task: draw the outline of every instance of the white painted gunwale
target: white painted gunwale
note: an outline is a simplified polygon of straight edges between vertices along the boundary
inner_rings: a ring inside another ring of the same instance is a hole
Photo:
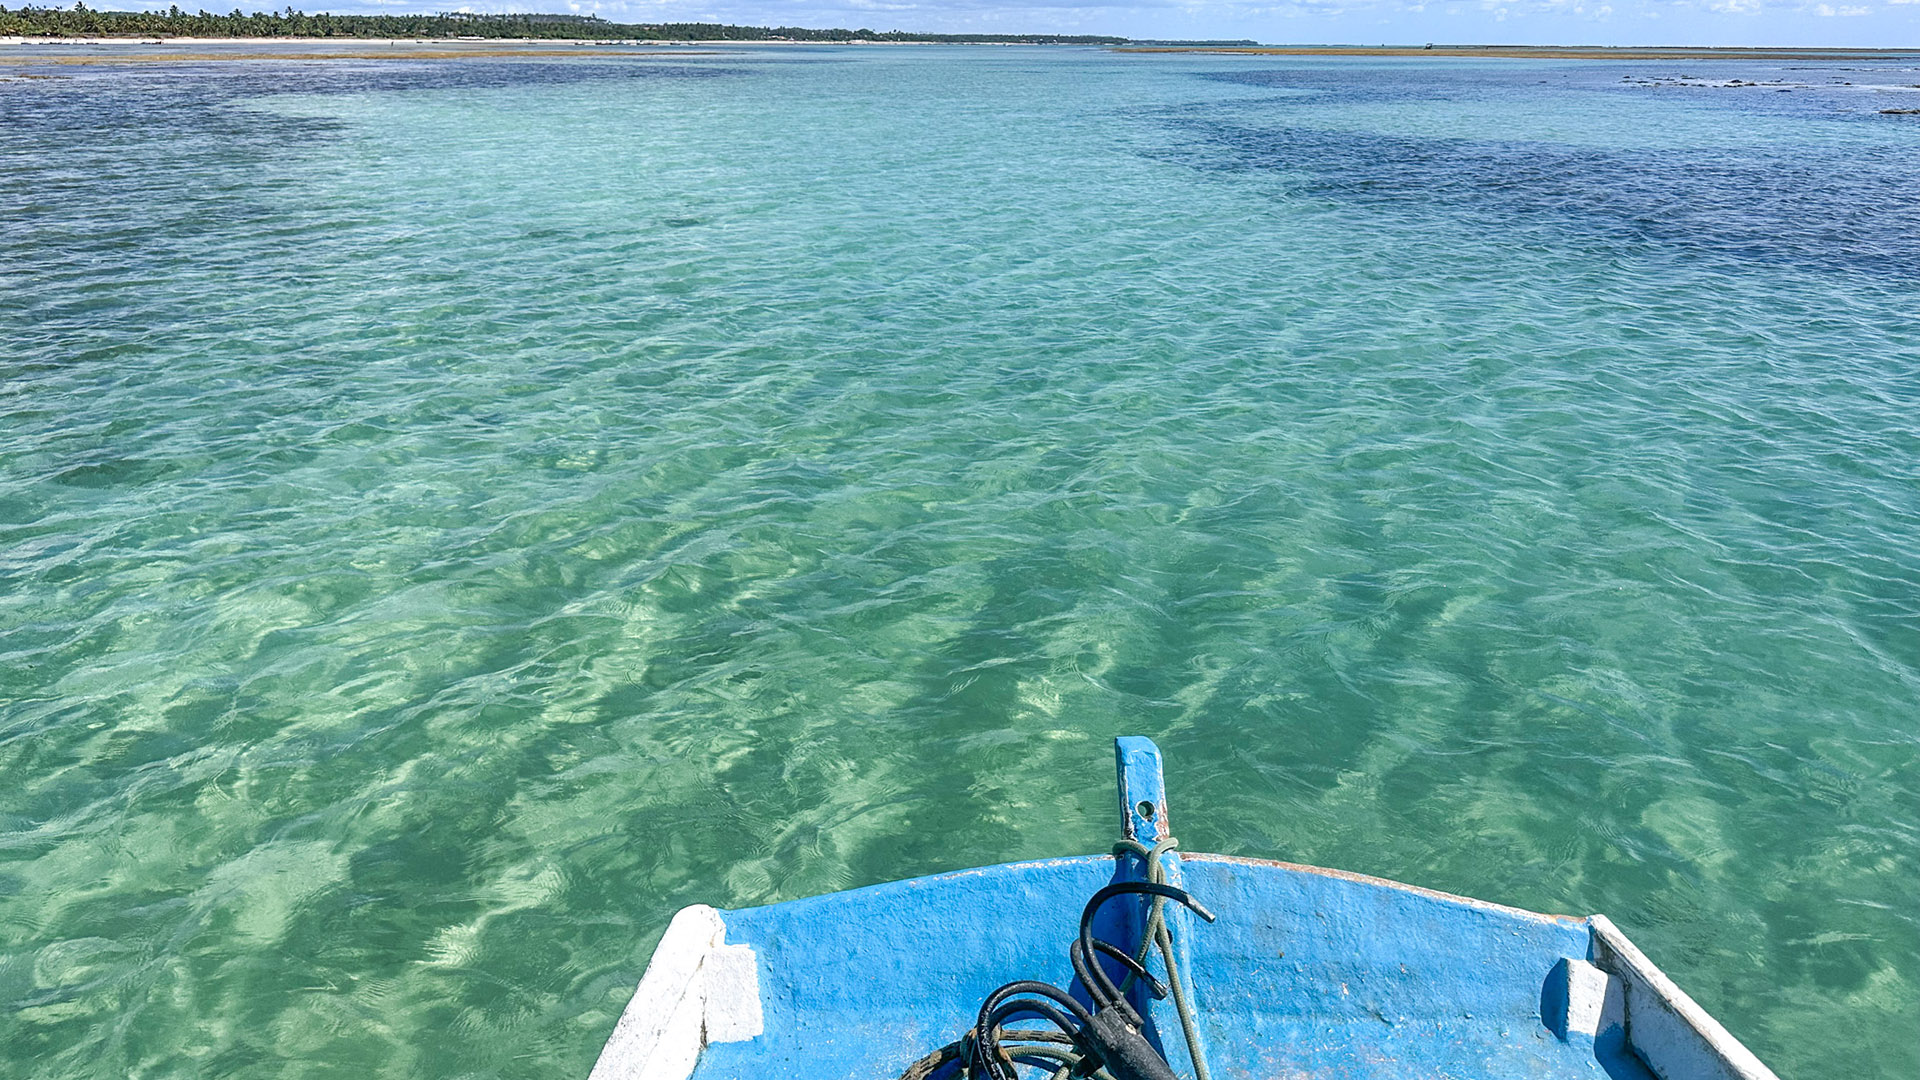
[[[1628,1046],[1663,1080],[1780,1080],[1773,1072],[1644,955],[1606,916],[1597,914],[1588,918],[1593,931],[1596,965],[1622,981],[1625,995],[1625,1023]]]
[[[692,1074],[702,1050],[711,1043],[748,1040],[763,1032],[763,1016],[757,976],[757,959],[750,947],[725,943],[725,926],[716,908],[695,904],[676,913],[650,959],[646,971],[597,1060],[588,1080],[684,1080]]]

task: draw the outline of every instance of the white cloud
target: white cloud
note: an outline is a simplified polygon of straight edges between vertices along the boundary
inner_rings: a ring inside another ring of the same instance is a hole
[[[1823,3],[1816,6],[1815,13],[1823,17],[1851,17],[1864,16],[1871,13],[1871,8],[1864,6],[1843,6],[1836,8],[1828,4]]]

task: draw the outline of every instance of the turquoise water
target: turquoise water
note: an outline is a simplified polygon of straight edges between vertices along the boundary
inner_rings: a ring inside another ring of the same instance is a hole
[[[669,913],[687,902],[744,906],[978,863],[1105,849],[1113,833],[1109,737],[1149,733],[1167,750],[1175,827],[1188,848],[1328,864],[1545,911],[1606,913],[1762,1058],[1794,1080],[1920,1073],[1920,184],[1920,118],[1879,114],[1920,100],[1914,66],[1310,60],[903,48],[761,50],[711,56],[52,65],[21,48],[0,57],[0,341],[0,1072],[30,1077],[584,1077]],[[1783,82],[1757,88],[1647,83],[1685,75]]]

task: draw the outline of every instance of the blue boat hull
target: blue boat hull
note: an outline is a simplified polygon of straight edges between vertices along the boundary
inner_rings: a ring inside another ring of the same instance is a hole
[[[1772,1080],[1772,1074],[1652,967],[1605,919],[1542,915],[1339,871],[1257,860],[1188,853],[1173,869],[1179,883],[1218,915],[1216,923],[1171,917],[1203,1050],[1213,1078],[1604,1078],[1620,1080]],[[928,1052],[959,1038],[993,989],[1016,979],[1040,979],[1082,993],[1066,958],[1082,905],[1100,886],[1141,874],[1133,857],[1089,856],[990,866],[739,911],[691,909],[675,921],[594,1071],[594,1080],[828,1080],[893,1080]],[[1183,1077],[1194,1075],[1171,1003],[1141,998],[1151,1039]],[[1138,940],[1139,905],[1114,905],[1100,931],[1111,940]],[[1158,779],[1156,754],[1153,779],[1130,785],[1122,762],[1122,807],[1150,809],[1165,798],[1134,798]],[[1151,818],[1128,822],[1153,839]]]

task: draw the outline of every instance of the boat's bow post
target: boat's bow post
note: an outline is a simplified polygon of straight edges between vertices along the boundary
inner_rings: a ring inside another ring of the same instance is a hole
[[[1116,772],[1123,836],[1149,850],[1172,836],[1160,748],[1149,738],[1124,735],[1115,739]],[[1202,1075],[1191,1059],[1181,1061],[1187,1048],[1174,1000],[1152,998],[1146,986],[1135,983],[1128,1000],[1150,1021],[1148,1034],[1176,1068],[1186,1076]],[[1171,933],[1182,995],[1190,1004],[1195,1002],[1187,942],[1194,930],[1196,918],[1180,904],[1166,902],[1162,914]],[[1146,861],[1132,854],[1118,854],[1116,861],[1117,880],[1147,880]],[[1169,849],[1158,857],[1165,884],[1184,888],[1178,851]],[[1128,940],[1138,941],[1144,931],[1148,901],[1143,897],[1141,903],[1128,909]],[[1204,1058],[1203,1046],[1195,1046],[1196,1053]]]
[[[1122,835],[1149,848],[1171,835],[1160,749],[1150,738],[1127,736],[1115,739],[1117,781],[1122,821]],[[1168,884],[1181,886],[1178,852],[1169,851],[1160,858],[1166,872]],[[1145,878],[1145,862],[1135,857],[1121,857],[1124,879],[1141,880]]]

